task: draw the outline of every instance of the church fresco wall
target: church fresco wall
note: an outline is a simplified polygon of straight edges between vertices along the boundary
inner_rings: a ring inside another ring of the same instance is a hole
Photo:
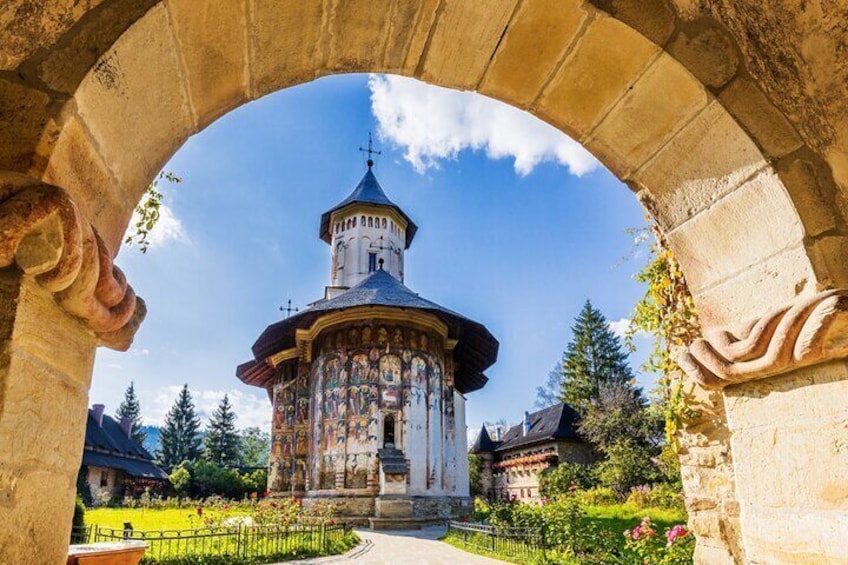
[[[452,375],[445,374],[444,340],[431,332],[411,327],[370,321],[346,325],[327,332],[314,342],[314,361],[309,365],[308,382],[300,375],[295,385],[282,383],[274,387],[274,433],[272,451],[272,490],[282,491],[308,484],[307,491],[336,491],[377,492],[379,464],[375,452],[383,446],[383,418],[390,414],[395,418],[395,445],[403,450],[410,463],[410,494],[438,494],[456,485],[456,454],[454,422],[454,392]]]
[[[308,448],[310,433],[309,429],[310,413],[308,373],[304,370],[299,370],[296,377],[287,380],[283,379],[273,387],[272,441],[269,468],[269,490],[276,492],[302,492],[306,490]]]

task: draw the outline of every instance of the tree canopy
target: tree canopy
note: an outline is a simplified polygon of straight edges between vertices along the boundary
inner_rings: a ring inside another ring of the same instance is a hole
[[[157,458],[161,466],[168,470],[173,468],[185,461],[195,461],[201,455],[200,421],[197,415],[193,400],[186,383],[181,390],[177,400],[167,414],[160,438],[161,446]]]
[[[628,362],[628,356],[619,338],[611,329],[604,315],[587,300],[572,327],[573,338],[566,348],[561,361],[550,374],[546,385],[537,389],[537,404],[543,407],[559,402],[566,402],[581,414],[585,414],[590,404],[598,398],[601,385],[607,384],[630,383],[634,377]]]
[[[142,429],[142,424],[140,404],[135,392],[134,385],[132,381],[125,392],[124,398],[119,407],[116,413],[117,420],[119,421],[124,417],[130,418],[132,422],[131,433],[131,437],[139,446],[143,446],[143,444],[146,439],[146,432]]]
[[[226,393],[209,422],[204,440],[204,454],[206,459],[221,466],[230,467],[238,465],[239,459],[240,438],[235,427],[235,415]]]

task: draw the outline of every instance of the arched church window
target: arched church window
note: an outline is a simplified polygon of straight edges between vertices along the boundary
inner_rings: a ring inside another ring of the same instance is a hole
[[[364,226],[366,225],[366,216],[362,215],[361,218],[361,225]]]
[[[368,227],[373,227],[373,217],[368,217]]]
[[[393,415],[390,414],[385,416],[384,420],[383,443],[384,448],[395,448],[395,420]]]
[[[354,216],[352,226],[355,228],[357,224],[357,218],[355,217]]]
[[[381,225],[382,229],[386,229],[387,225],[387,221],[384,217],[381,222]]]

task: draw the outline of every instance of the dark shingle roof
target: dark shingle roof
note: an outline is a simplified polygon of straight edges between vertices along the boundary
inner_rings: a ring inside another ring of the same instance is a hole
[[[501,443],[495,450],[499,452],[517,447],[548,440],[563,439],[580,440],[584,439],[578,434],[579,414],[567,404],[561,403],[533,413],[528,416],[531,424],[528,435],[523,435],[523,422],[510,428],[505,434]]]
[[[125,433],[118,422],[106,413],[102,417],[102,426],[98,424],[91,411],[89,411],[86,426],[85,442],[83,458],[83,465],[102,466],[121,469],[134,476],[166,479],[168,474],[153,464],[153,456]]]
[[[83,456],[82,464],[87,466],[111,468],[121,470],[134,477],[142,478],[159,479],[165,480],[169,477],[165,472],[151,461],[145,461],[85,450]]]
[[[332,214],[352,204],[365,204],[380,207],[390,207],[400,214],[407,223],[405,243],[405,248],[409,247],[418,229],[415,223],[404,213],[402,209],[390,200],[384,192],[372,171],[370,166],[361,181],[350,195],[334,207],[322,215],[319,236],[325,242],[330,243],[332,239],[330,223]]]
[[[237,368],[237,374],[244,382],[263,386],[262,380],[269,376],[270,372],[263,362],[266,357],[295,346],[295,331],[299,328],[308,328],[325,313],[356,307],[369,306],[380,306],[427,311],[437,316],[448,325],[450,336],[459,340],[453,352],[456,363],[455,380],[457,389],[461,392],[470,392],[482,388],[489,379],[482,373],[496,361],[499,346],[498,342],[485,326],[419,296],[387,272],[379,269],[363,281],[340,295],[328,300],[320,300],[301,312],[267,327],[252,347],[255,361],[242,364]]]
[[[485,425],[484,425],[478,435],[470,450],[470,452],[475,454],[495,451],[500,444],[500,442],[493,441],[490,436]]]

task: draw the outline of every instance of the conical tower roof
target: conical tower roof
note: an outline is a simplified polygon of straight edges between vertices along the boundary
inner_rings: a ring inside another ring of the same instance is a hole
[[[369,163],[368,169],[363,178],[350,195],[334,207],[321,215],[320,238],[330,244],[332,239],[331,228],[331,218],[332,214],[354,204],[362,204],[377,207],[384,207],[394,209],[407,223],[405,238],[405,248],[409,248],[418,228],[416,224],[404,213],[402,209],[388,198],[376,178]]]

